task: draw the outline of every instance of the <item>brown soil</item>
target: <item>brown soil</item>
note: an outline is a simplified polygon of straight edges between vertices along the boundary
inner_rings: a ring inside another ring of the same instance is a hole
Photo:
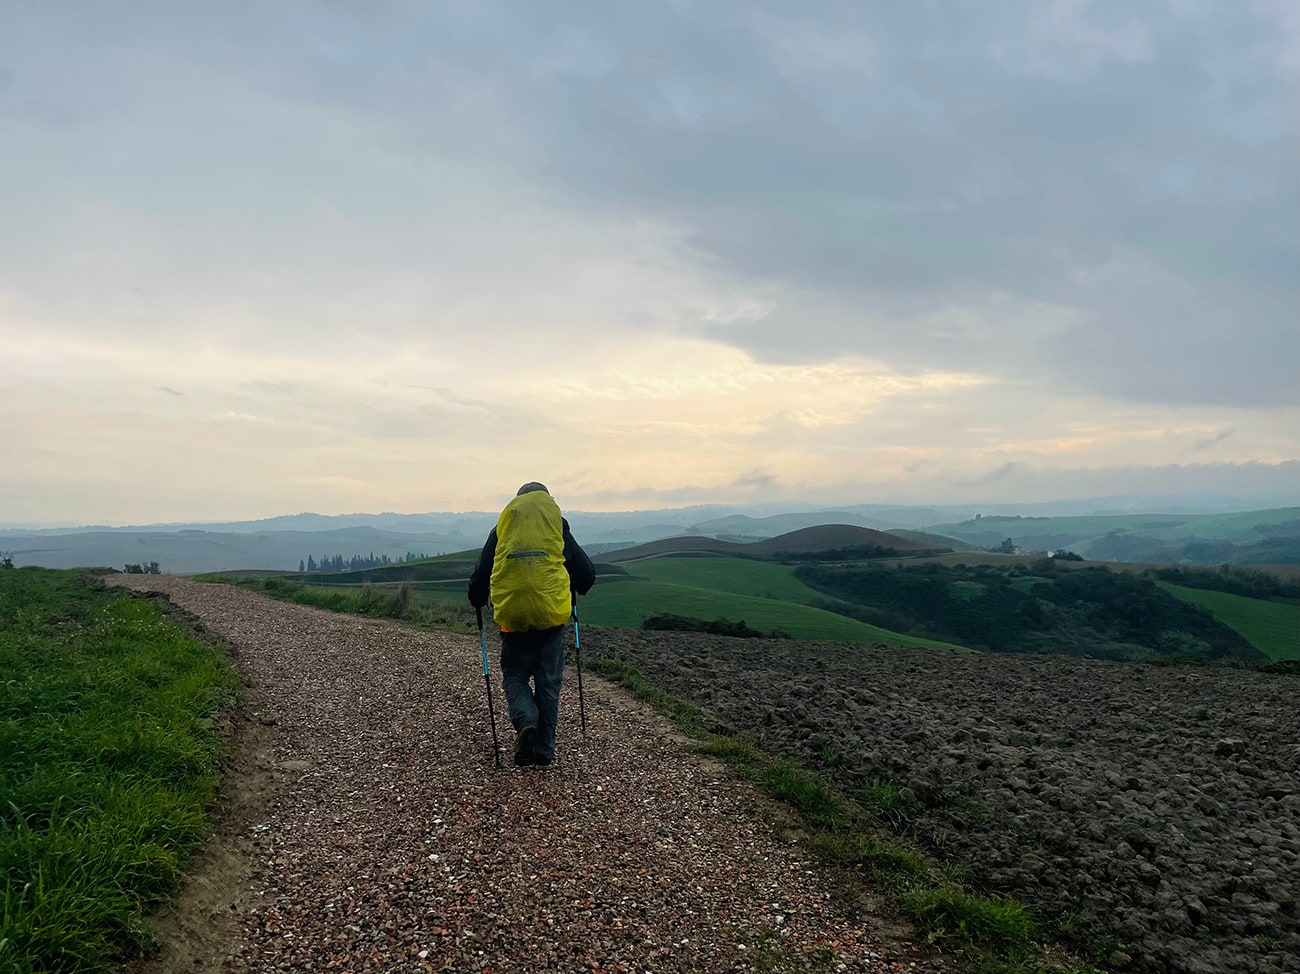
[[[703,706],[733,729],[824,774],[849,794],[882,779],[903,785],[900,809],[910,834],[959,866],[979,889],[1012,895],[1035,906],[1043,919],[1074,928],[1081,947],[1111,944],[1114,968],[1162,974],[1296,974],[1300,969],[1300,729],[1294,714],[1300,678],[1225,667],[1137,665],[1033,654],[958,654],[896,648],[583,628],[583,646],[588,653],[626,658],[654,682]]]

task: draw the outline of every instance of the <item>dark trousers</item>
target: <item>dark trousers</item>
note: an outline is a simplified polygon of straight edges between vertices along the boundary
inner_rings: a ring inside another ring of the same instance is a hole
[[[501,670],[503,688],[507,697],[511,722],[516,732],[530,726],[536,728],[535,753],[544,761],[552,760],[554,753],[560,694],[564,665],[564,641],[565,625],[548,629],[519,632],[502,632]]]

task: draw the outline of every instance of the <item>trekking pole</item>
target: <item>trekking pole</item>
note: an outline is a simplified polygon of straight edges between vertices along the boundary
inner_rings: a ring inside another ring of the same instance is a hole
[[[490,676],[482,611],[481,607],[475,606],[481,646],[483,669],[488,702],[496,767],[500,768],[501,764],[500,750],[498,741]]]
[[[576,592],[571,591],[572,612],[575,632],[575,652],[577,665],[581,726],[583,736],[585,739],[587,730],[585,710],[585,702],[583,690],[582,670],[579,623]]]

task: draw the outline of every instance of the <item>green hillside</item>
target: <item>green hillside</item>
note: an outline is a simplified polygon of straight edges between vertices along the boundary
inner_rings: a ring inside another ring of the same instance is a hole
[[[627,566],[629,574],[654,581],[719,590],[736,594],[806,604],[821,600],[824,596],[795,578],[793,566],[735,558],[704,558],[664,557],[636,562]]]
[[[894,631],[957,642],[975,649],[1003,652],[1046,652],[1132,660],[1171,656],[1264,662],[1267,658],[1240,633],[1141,576],[1100,567],[1066,567],[1044,558],[1033,566],[949,565],[917,560],[911,567],[889,567],[870,563],[801,565],[796,577],[836,601],[835,611]]]
[[[877,643],[900,646],[958,650],[963,648],[951,644],[900,634],[826,611],[778,599],[750,596],[714,589],[634,578],[609,584],[599,584],[579,602],[582,621],[589,624],[619,628],[639,628],[648,615],[671,614],[706,620],[724,618],[733,622],[742,620],[751,628],[768,631],[779,630],[799,639]]]
[[[1239,633],[1257,649],[1272,660],[1300,660],[1300,606],[1201,589],[1191,588],[1161,581],[1160,587],[1181,599],[1208,610],[1219,620]]]

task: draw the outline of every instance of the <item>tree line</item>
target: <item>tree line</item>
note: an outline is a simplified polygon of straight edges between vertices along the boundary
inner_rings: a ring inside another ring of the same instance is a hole
[[[346,559],[341,554],[322,556],[318,561],[312,554],[304,560],[300,560],[298,572],[318,572],[323,573],[342,572],[368,569],[423,560],[429,558],[428,554],[409,551],[395,560],[386,554],[377,557],[372,551],[368,556],[354,555]]]

